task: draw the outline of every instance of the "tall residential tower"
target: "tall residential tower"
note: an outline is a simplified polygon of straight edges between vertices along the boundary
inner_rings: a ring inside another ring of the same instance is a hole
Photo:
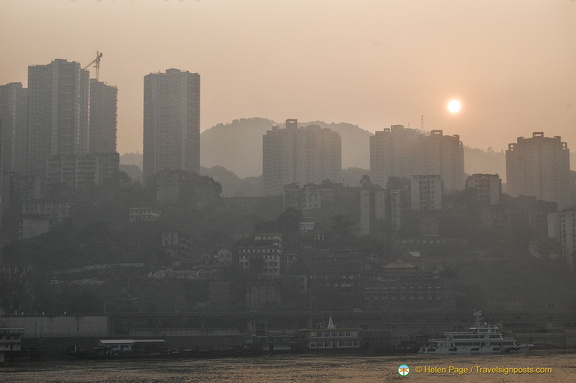
[[[91,154],[116,153],[117,125],[117,88],[106,84],[95,79],[90,79],[90,130],[89,151]]]
[[[80,155],[87,154],[89,150],[89,72],[81,68],[79,63],[57,59],[46,65],[30,66],[28,72],[28,132],[27,173],[37,175],[44,175],[47,160],[52,156],[59,155]]]
[[[506,153],[507,192],[513,196],[523,195],[535,197],[542,200],[557,202],[560,209],[570,206],[574,203],[574,193],[573,186],[570,181],[570,165],[569,150],[566,142],[562,142],[560,136],[544,137],[544,132],[534,132],[532,138],[518,137],[517,142],[509,144]]]
[[[8,83],[10,84],[0,86],[0,121],[2,121],[2,166],[3,172],[16,172],[23,174],[26,169],[26,153],[27,131],[26,127],[27,109],[27,89],[23,88],[21,83]]]
[[[282,194],[284,185],[295,183],[302,185],[313,183],[319,184],[326,179],[336,182],[340,180],[341,168],[341,138],[337,132],[315,125],[310,125],[305,128],[298,128],[298,122],[294,119],[288,119],[285,130],[275,126],[263,136],[263,178],[265,194],[270,195]]]
[[[169,69],[164,73],[153,73],[144,77],[144,131],[143,168],[144,180],[164,169],[174,170],[179,169],[198,173],[200,169],[200,77],[198,73],[183,72],[177,69]]]
[[[370,168],[373,182],[385,187],[389,177],[393,176],[409,178],[418,175],[437,175],[441,176],[445,189],[463,189],[465,184],[463,147],[458,135],[449,136],[443,134],[443,130],[434,130],[428,135],[414,129],[405,128],[401,125],[394,125],[390,128],[386,128],[370,137]]]

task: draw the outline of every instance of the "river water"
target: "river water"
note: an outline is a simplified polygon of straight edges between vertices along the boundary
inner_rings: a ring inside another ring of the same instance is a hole
[[[576,382],[576,353],[534,352],[529,354],[517,355],[474,356],[448,356],[444,357],[413,354],[405,356],[342,356],[306,355],[265,356],[261,357],[191,360],[89,361],[63,362],[54,361],[0,367],[0,383],[21,382],[31,383],[88,382],[156,383],[233,382],[262,383],[268,382],[361,383],[411,381],[451,382]],[[400,376],[397,368],[405,363],[411,369],[408,375]]]

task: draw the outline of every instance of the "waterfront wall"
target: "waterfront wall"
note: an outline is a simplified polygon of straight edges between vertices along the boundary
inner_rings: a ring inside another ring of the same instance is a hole
[[[320,312],[285,312],[235,313],[204,313],[152,314],[118,314],[106,316],[56,316],[34,315],[0,315],[0,327],[25,328],[24,338],[123,338],[163,337],[209,339],[237,339],[252,335],[264,336],[281,331],[293,331],[303,328],[312,328],[328,317],[330,313]],[[392,345],[409,338],[439,336],[444,332],[465,329],[470,326],[470,312],[443,312],[422,314],[411,312],[401,313],[379,312],[334,312],[333,316],[338,327],[362,327],[366,335],[377,334],[373,338],[388,339]],[[576,311],[567,312],[491,313],[487,315],[489,323],[495,323],[494,318],[502,319],[502,328],[508,333],[518,338],[531,333],[533,343],[560,344],[573,348],[576,344]],[[567,338],[560,343],[557,339],[559,335]]]
[[[167,337],[237,337],[243,335],[236,329],[209,329],[159,329],[149,330],[145,329],[137,330],[130,330],[126,335],[131,338],[134,337],[152,337],[156,336]]]
[[[21,328],[25,328],[24,338],[61,337],[94,337],[107,336],[109,333],[109,322],[107,316],[10,316],[0,317],[0,327]]]
[[[298,328],[306,328],[326,317],[325,313],[306,312],[302,313],[248,313],[159,314],[100,316],[44,316],[40,315],[22,316],[16,315],[0,316],[0,327],[24,328],[23,347],[33,347],[55,353],[72,344],[87,349],[94,347],[100,339],[147,338],[161,338],[166,340],[168,348],[205,348],[236,345],[248,342],[255,336],[263,339],[272,334],[291,332],[292,336]],[[414,314],[407,316],[386,316],[382,313],[349,313],[347,317],[342,312],[337,317],[340,321],[336,326],[347,327],[363,327],[365,340],[372,348],[384,350],[406,342],[424,342],[429,336],[439,336],[445,331],[452,331],[469,327],[466,315],[459,321],[457,316],[445,313],[424,317]],[[511,317],[504,324],[505,331],[517,339],[518,343],[532,343],[538,348],[576,348],[575,312],[545,314],[530,313]]]
[[[67,350],[69,346],[73,345],[82,350],[90,350],[98,345],[98,341],[107,337],[51,337],[45,336],[43,337],[28,337],[22,339],[22,345],[24,349],[31,348],[44,351],[51,357],[59,355],[63,351]],[[161,338],[166,340],[165,347],[169,349],[210,349],[220,347],[231,347],[244,343],[244,338],[239,336],[162,336]],[[146,339],[155,338],[147,336],[142,338]],[[119,337],[110,337],[114,339]]]

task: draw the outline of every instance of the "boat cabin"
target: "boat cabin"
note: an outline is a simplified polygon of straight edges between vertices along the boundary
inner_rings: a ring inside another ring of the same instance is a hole
[[[24,334],[25,330],[24,328],[0,328],[0,363],[4,363],[6,356],[12,353],[17,352],[22,350],[22,344],[21,339]]]
[[[302,329],[298,331],[298,338],[300,339],[301,347],[306,350],[349,350],[360,349],[362,338],[361,336],[362,328],[336,328],[330,315],[328,324],[326,328]]]

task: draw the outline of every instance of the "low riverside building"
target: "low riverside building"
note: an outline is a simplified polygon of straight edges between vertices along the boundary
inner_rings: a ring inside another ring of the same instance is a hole
[[[21,339],[24,334],[25,330],[24,328],[0,328],[0,363],[2,363],[6,360],[10,360],[11,354],[18,352],[22,350],[22,343]]]

